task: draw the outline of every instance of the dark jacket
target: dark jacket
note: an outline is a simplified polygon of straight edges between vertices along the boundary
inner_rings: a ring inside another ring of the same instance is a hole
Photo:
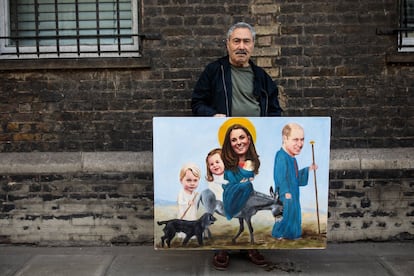
[[[218,113],[225,114],[229,117],[232,116],[232,91],[231,68],[228,55],[208,64],[200,76],[193,91],[191,105],[193,114],[200,116],[212,116]],[[254,74],[254,94],[260,105],[261,112],[259,116],[280,116],[282,111],[279,105],[278,98],[278,89],[271,77],[261,68],[257,66],[251,61],[249,61]]]

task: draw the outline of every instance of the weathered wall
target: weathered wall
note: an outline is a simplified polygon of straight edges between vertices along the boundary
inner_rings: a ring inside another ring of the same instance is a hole
[[[2,203],[0,210],[0,243],[52,245],[91,245],[129,243],[151,243],[153,238],[153,193],[152,170],[152,152],[133,153],[129,152],[101,153],[26,153],[22,154],[6,153],[0,154],[0,159],[3,166],[0,170],[0,196]]]
[[[100,68],[86,67],[79,61],[74,60],[70,69],[49,66],[32,61],[0,62],[0,151],[5,152],[47,151],[146,151],[152,148],[151,117],[156,116],[189,116],[191,91],[202,68],[209,62],[225,53],[224,40],[227,29],[234,21],[245,20],[255,25],[258,34],[255,55],[256,62],[267,70],[281,86],[281,99],[287,116],[332,116],[332,148],[376,148],[407,147],[413,145],[413,103],[414,69],[411,65],[386,63],[386,55],[396,51],[396,36],[376,36],[377,27],[397,27],[397,10],[396,1],[389,0],[378,3],[372,0],[358,1],[286,1],[256,0],[228,1],[223,4],[213,1],[143,1],[142,32],[147,33],[159,33],[162,40],[145,40],[143,46],[144,57],[150,60],[147,68],[117,68],[118,64],[109,60]]]
[[[378,241],[391,240],[412,240],[414,236],[414,163],[412,157],[414,148],[399,149],[373,149],[335,150],[331,151],[329,198],[329,220],[328,236],[330,241],[374,240]]]
[[[152,152],[135,153],[121,152],[114,153],[102,152],[89,153],[4,153],[0,154],[0,195],[2,202],[0,210],[0,243],[51,245],[94,245],[151,243],[153,239],[153,207]],[[329,207],[327,236],[329,241],[381,240],[412,240],[414,223],[414,162],[411,157],[414,153],[414,147],[391,151],[358,149],[354,150],[333,150],[331,154]]]
[[[285,1],[263,0],[209,1],[169,0],[162,1],[142,0],[142,32],[161,34],[161,40],[144,40],[142,61],[101,59],[98,67],[94,67],[96,61],[86,64],[80,60],[70,60],[70,66],[60,66],[60,61],[0,61],[0,162],[1,166],[0,201],[0,238],[2,243],[69,244],[102,244],[122,242],[139,243],[152,240],[152,177],[151,160],[147,155],[152,151],[152,116],[189,116],[191,91],[200,72],[207,63],[225,54],[225,32],[232,23],[243,20],[253,24],[258,32],[254,59],[278,82],[285,116],[332,116],[332,153],[334,165],[331,169],[329,225],[329,239],[334,241],[404,239],[412,239],[414,233],[413,216],[413,164],[395,165],[412,157],[414,114],[413,105],[414,67],[408,63],[389,63],[387,57],[396,53],[396,36],[376,36],[377,27],[397,27],[397,2],[392,0],[336,1]],[[364,150],[375,154],[359,157]],[[363,166],[365,160],[375,166]],[[391,162],[383,162],[390,156]]]
[[[408,147],[413,145],[413,103],[414,69],[410,64],[387,63],[388,57],[396,53],[397,36],[381,36],[376,34],[377,28],[398,28],[398,1],[376,1],[372,0],[356,1],[275,1],[281,5],[278,20],[282,30],[277,42],[281,47],[281,55],[277,59],[277,64],[281,69],[281,77],[279,81],[288,97],[288,105],[287,114],[302,116],[321,116],[330,115],[332,119],[333,148],[379,148]],[[410,55],[405,55],[405,60],[409,60]]]

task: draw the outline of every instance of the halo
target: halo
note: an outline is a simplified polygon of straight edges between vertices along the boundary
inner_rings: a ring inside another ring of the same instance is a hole
[[[239,124],[245,127],[250,133],[254,144],[256,141],[256,130],[252,122],[249,120],[245,118],[241,117],[237,117],[226,120],[220,127],[218,133],[218,139],[220,146],[223,146],[224,141],[226,133],[229,127],[236,124]]]

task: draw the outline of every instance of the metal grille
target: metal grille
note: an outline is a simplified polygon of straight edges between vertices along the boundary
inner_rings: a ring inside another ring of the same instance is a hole
[[[1,55],[13,55],[19,58],[30,56],[55,56],[59,57],[86,56],[141,56],[140,41],[148,36],[138,34],[137,25],[132,8],[132,0],[20,0],[10,0],[9,5],[10,24],[8,36],[0,37],[4,46]]]

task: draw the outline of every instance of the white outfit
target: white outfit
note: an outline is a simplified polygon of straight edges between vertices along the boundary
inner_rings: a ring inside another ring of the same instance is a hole
[[[193,190],[192,194],[188,194],[184,189],[181,189],[178,195],[177,201],[178,205],[178,212],[177,217],[178,219],[189,220],[197,220],[197,207],[196,203],[198,199],[198,193],[194,191]],[[186,234],[182,232],[178,232],[177,236],[182,239],[186,237]],[[193,201],[191,200],[194,200],[194,204],[190,207],[189,202]]]
[[[181,189],[178,195],[177,201],[178,205],[178,212],[177,217],[178,219],[191,220],[197,220],[197,208],[196,204],[198,195],[197,192],[193,191],[192,194],[189,194],[184,191],[184,189]],[[192,201],[193,200],[194,200],[194,204],[190,207],[189,203]],[[189,208],[187,212],[186,213],[187,208]]]
[[[216,200],[218,200],[222,201],[223,189],[222,185],[228,183],[228,181],[224,179],[224,173],[221,175],[213,175],[213,181],[208,181],[208,188],[215,194],[216,198]]]

